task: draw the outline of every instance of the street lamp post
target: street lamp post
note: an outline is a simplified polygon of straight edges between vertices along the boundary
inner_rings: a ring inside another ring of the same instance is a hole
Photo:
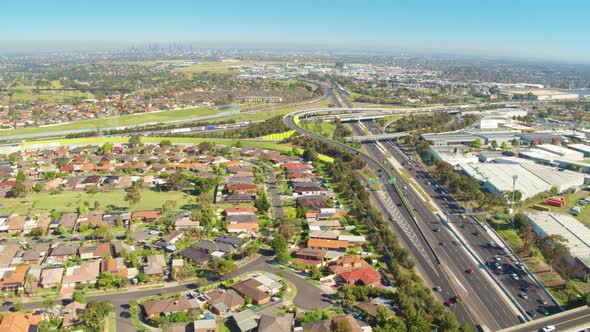
[[[518,178],[518,174],[517,176],[516,174],[512,176],[513,181],[512,192],[511,210],[514,211],[513,209],[514,205],[515,197],[515,191],[516,181]]]

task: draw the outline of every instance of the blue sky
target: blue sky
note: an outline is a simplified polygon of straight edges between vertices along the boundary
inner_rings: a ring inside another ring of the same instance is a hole
[[[62,45],[86,45],[111,42],[150,42],[187,41],[244,46],[249,44],[290,46],[339,47],[404,51],[434,51],[438,52],[516,56],[564,60],[570,62],[590,62],[590,46],[588,34],[590,30],[590,1],[578,0],[545,1],[515,0],[508,1],[458,0],[388,0],[328,1],[324,0],[200,1],[100,0],[96,1],[76,0],[30,0],[26,1],[2,1],[0,25],[0,49],[41,48]]]

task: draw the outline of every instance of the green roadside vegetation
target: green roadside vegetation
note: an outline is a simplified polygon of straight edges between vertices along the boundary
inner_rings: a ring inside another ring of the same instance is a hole
[[[284,139],[288,138],[292,136],[297,132],[293,130],[290,130],[285,132],[280,133],[276,133],[267,135],[261,137],[262,140],[271,140],[280,141]]]
[[[222,112],[209,107],[196,107],[176,110],[125,115],[114,117],[108,117],[97,119],[73,122],[48,126],[0,130],[0,137],[13,135],[26,134],[48,133],[60,131],[83,129],[103,129],[111,127],[140,125],[148,123],[157,123],[177,120],[181,120],[216,114]]]

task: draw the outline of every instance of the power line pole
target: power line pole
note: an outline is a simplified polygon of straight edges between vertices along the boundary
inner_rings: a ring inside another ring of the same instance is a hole
[[[511,210],[514,211],[513,209],[514,205],[515,197],[515,192],[516,180],[518,179],[518,175],[514,174],[512,177],[513,180],[512,193]]]

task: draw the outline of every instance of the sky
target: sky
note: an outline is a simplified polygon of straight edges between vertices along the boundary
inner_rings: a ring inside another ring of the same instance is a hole
[[[343,0],[275,0],[271,1],[229,0],[169,0],[165,1],[139,0],[51,0],[7,1],[0,8],[0,50],[49,50],[53,48],[111,44],[115,43],[180,42],[212,43],[229,47],[264,46],[366,49],[373,50],[433,52],[546,59],[590,63],[590,0],[536,0],[498,0],[494,1],[474,0],[359,0],[355,1]]]

